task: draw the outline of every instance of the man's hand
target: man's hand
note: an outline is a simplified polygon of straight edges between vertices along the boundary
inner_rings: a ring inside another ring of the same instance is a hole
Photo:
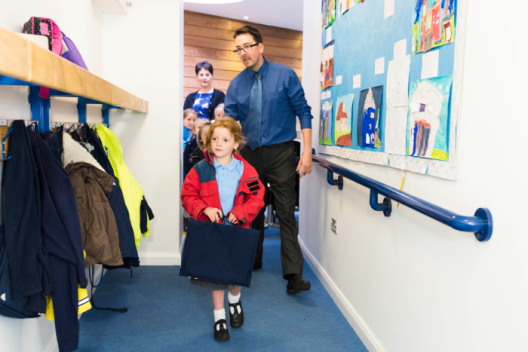
[[[228,217],[228,221],[233,224],[236,225],[238,224],[238,221],[236,217],[233,213],[230,213]]]
[[[300,170],[300,178],[311,173],[313,169],[312,152],[311,140],[312,138],[312,132],[311,128],[306,128],[301,130],[304,144],[304,151],[301,157],[296,170],[298,173]]]
[[[299,172],[300,170],[300,178],[301,178],[306,175],[311,173],[313,169],[313,166],[312,155],[306,152],[304,152],[301,157],[298,164],[296,171]]]
[[[222,212],[221,210],[216,208],[209,207],[204,210],[204,214],[211,220],[211,222],[219,223],[222,218]]]

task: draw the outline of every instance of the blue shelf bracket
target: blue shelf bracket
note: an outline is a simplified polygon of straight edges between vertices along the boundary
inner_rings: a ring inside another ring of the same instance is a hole
[[[87,121],[87,99],[79,96],[77,105],[78,113],[78,122],[81,123],[86,123]]]
[[[103,124],[107,124],[105,125],[109,128],[110,127],[109,122],[109,111],[111,106],[107,104],[103,104],[102,106],[102,110]]]
[[[44,133],[50,130],[49,116],[50,104],[50,100],[39,97],[40,87],[36,86],[30,86],[30,93],[28,98],[31,109],[31,119],[38,121],[38,128],[40,133]]]
[[[378,203],[378,193],[371,189],[370,194],[370,205],[373,210],[378,211],[383,211],[384,216],[386,217],[390,217],[392,210],[392,203],[390,199],[386,197],[384,198],[383,203]]]
[[[334,186],[338,186],[338,189],[341,190],[343,189],[343,178],[340,174],[337,180],[334,180],[333,176],[333,172],[330,170],[328,170],[327,173],[327,181],[329,185]]]
[[[40,133],[44,133],[50,130],[50,121],[49,117],[50,103],[50,99],[44,99],[39,96],[40,90],[40,86],[9,77],[0,75],[0,85],[12,85],[29,86],[30,92],[28,99],[31,109],[31,119],[37,121],[38,121],[38,129]],[[110,126],[109,121],[109,113],[110,109],[119,109],[123,110],[123,108],[116,106],[99,102],[94,100],[59,91],[50,88],[50,96],[73,97],[77,97],[78,99],[77,107],[78,111],[78,123],[87,123],[87,105],[94,104],[102,104],[102,114],[103,122],[108,127]]]

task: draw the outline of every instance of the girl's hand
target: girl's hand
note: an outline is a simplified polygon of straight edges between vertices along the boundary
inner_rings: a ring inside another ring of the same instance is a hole
[[[219,223],[222,218],[222,212],[221,210],[216,208],[209,207],[204,210],[204,213],[212,222]]]
[[[238,221],[236,217],[233,213],[230,213],[228,217],[228,221],[233,224],[235,225],[238,224]]]

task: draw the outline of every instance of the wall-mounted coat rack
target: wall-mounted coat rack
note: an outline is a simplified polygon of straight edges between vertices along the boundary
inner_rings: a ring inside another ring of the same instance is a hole
[[[77,97],[78,122],[87,123],[87,104],[102,104],[103,123],[109,126],[109,109],[127,109],[141,113],[148,114],[148,102],[141,99],[108,82],[53,53],[5,29],[0,26],[0,85],[16,85],[29,86],[29,98],[32,120],[38,121],[39,131],[43,133],[50,130],[50,122],[49,118],[50,100],[39,97],[40,86],[50,87],[50,96],[56,96]]]
[[[49,129],[53,132],[55,132],[62,126],[66,129],[78,130],[81,126],[86,125],[88,125],[93,128],[98,124],[94,123],[79,123],[73,122],[75,123],[69,122],[61,122],[55,121],[51,123],[51,128]],[[106,127],[108,127],[109,126],[105,123],[101,124]]]

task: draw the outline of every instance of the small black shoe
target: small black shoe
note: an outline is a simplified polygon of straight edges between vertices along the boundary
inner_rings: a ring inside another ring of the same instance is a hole
[[[230,322],[231,327],[235,329],[239,328],[243,325],[244,321],[244,312],[242,308],[241,301],[240,299],[239,302],[234,304],[229,304]],[[240,307],[240,314],[238,311],[238,307]]]
[[[253,272],[254,271],[262,269],[262,262],[258,263],[255,263],[253,268]]]
[[[222,319],[221,319],[214,324],[214,339],[217,341],[228,341],[230,340],[230,336],[228,331],[227,324],[226,320]]]
[[[310,282],[302,279],[302,276],[301,276],[297,274],[291,276],[288,280],[287,289],[287,293],[290,294],[296,294],[301,292],[302,291],[306,291],[310,290],[311,286]]]

